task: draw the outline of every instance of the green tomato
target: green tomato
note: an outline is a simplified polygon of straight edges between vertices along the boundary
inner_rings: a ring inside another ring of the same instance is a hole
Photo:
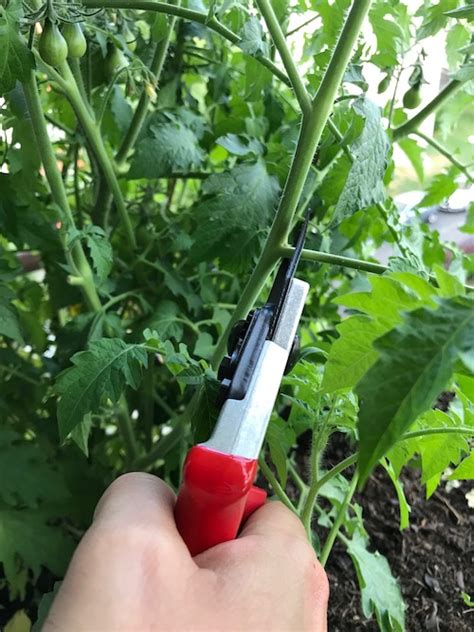
[[[421,103],[421,99],[420,90],[412,86],[403,96],[403,104],[405,108],[410,109],[414,109],[418,107]]]
[[[120,69],[124,68],[128,65],[128,61],[126,57],[123,52],[112,44],[109,43],[106,58],[105,56],[104,68],[106,76],[111,81]]]
[[[79,23],[75,22],[73,23],[66,23],[63,28],[62,32],[68,47],[68,56],[74,58],[79,58],[83,57],[87,49],[87,42],[81,27]]]
[[[128,48],[131,52],[134,52],[137,46],[136,37],[132,32],[128,26],[126,22],[123,25],[121,32],[124,38]]]
[[[43,29],[39,41],[38,48],[40,55],[44,62],[52,66],[56,66],[59,65],[67,59],[68,51],[68,47],[66,41],[56,25],[47,18],[45,21]]]

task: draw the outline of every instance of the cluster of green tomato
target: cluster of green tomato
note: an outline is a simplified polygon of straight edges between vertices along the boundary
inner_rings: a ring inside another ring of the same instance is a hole
[[[79,22],[66,22],[60,30],[56,23],[46,17],[38,45],[39,53],[44,62],[52,66],[57,66],[61,64],[68,58],[80,58],[85,55],[87,48],[87,41],[81,26]],[[121,50],[109,42],[104,67],[107,77],[111,78],[120,70],[128,65],[128,60]],[[136,40],[128,27],[125,23],[122,28],[121,33],[125,40],[128,50],[133,51],[136,47]]]

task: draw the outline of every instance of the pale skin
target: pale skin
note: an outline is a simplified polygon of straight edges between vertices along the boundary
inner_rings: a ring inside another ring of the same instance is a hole
[[[166,484],[150,474],[133,473],[118,478],[105,493],[97,506],[93,523],[79,544],[44,627],[44,632],[141,632],[162,631],[251,632],[300,631],[323,632],[327,629],[326,616],[329,589],[326,575],[306,537],[303,527],[297,517],[279,502],[268,502],[251,516],[236,540],[221,544],[192,559],[176,528],[173,513],[175,496]]]

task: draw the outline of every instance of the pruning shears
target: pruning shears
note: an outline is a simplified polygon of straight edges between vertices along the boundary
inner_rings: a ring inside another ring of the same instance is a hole
[[[191,448],[185,461],[182,486],[179,492],[175,510],[176,525],[193,556],[220,543],[234,539],[237,535],[241,525],[252,512],[265,503],[267,492],[253,485],[257,472],[258,458],[283,375],[291,366],[291,359],[297,349],[298,341],[296,332],[309,288],[309,284],[294,277],[305,239],[309,219],[308,215],[298,233],[292,258],[282,259],[266,304],[250,312],[245,320],[238,321],[234,326],[228,340],[228,351],[219,368],[218,375],[221,384],[219,397],[222,407],[212,435],[209,440]]]

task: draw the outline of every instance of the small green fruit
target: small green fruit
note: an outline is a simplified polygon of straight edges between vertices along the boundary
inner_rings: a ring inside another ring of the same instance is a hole
[[[67,44],[69,57],[74,58],[79,58],[83,57],[87,49],[87,42],[81,27],[79,23],[75,22],[73,23],[66,23],[63,28],[62,32]]]
[[[105,76],[111,81],[119,70],[128,66],[128,61],[126,57],[123,52],[112,44],[109,44],[108,47],[107,54],[105,58],[104,64]]]
[[[404,95],[403,100],[403,104],[405,108],[410,109],[414,109],[418,107],[421,103],[421,99],[420,90],[412,86]]]
[[[52,23],[49,19],[46,19],[44,25],[39,41],[38,48],[40,55],[44,62],[52,66],[57,66],[64,62],[67,58],[68,52],[68,47],[65,39],[59,30],[56,24]]]

